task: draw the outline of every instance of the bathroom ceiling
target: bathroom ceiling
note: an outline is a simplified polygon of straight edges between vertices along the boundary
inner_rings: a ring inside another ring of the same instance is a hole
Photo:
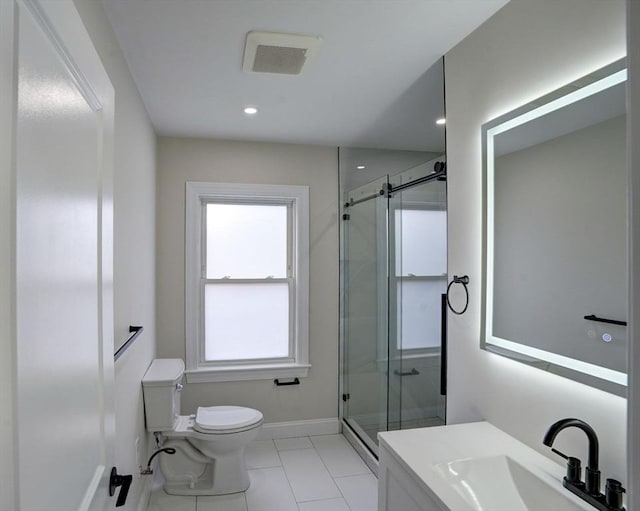
[[[442,114],[442,73],[436,63],[445,53],[505,4],[509,0],[102,0],[156,131],[165,136],[195,137],[427,151],[441,151],[442,127],[434,124]],[[254,30],[316,35],[324,39],[318,51],[299,75],[242,72],[246,34]],[[242,111],[249,105],[257,107],[259,112],[252,117]]]

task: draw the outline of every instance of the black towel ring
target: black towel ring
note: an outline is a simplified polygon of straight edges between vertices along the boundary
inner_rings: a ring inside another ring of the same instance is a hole
[[[448,284],[446,294],[446,298],[447,304],[449,308],[453,313],[457,315],[461,315],[465,313],[468,307],[469,301],[469,295],[467,285],[469,282],[469,278],[467,274],[461,277],[454,275],[452,281]],[[464,308],[460,311],[455,310],[452,306],[449,300],[449,295],[451,286],[455,283],[458,284],[462,284],[464,288],[466,296],[466,302]]]

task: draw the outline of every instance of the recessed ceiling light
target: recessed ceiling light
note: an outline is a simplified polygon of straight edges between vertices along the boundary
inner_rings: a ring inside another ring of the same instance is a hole
[[[257,114],[258,110],[256,107],[249,106],[244,108],[244,113],[248,115],[253,115]]]
[[[361,170],[365,169],[365,165],[360,165],[356,166],[356,169]]]
[[[436,124],[438,125],[442,125],[446,124],[446,119],[444,118],[440,118],[436,120]]]

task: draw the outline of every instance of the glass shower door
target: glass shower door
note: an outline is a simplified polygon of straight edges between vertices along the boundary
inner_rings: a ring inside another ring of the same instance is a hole
[[[387,179],[382,179],[359,188],[347,200],[353,199],[343,218],[343,337],[343,417],[350,427],[373,452],[377,452],[377,432],[387,430],[387,347],[388,325],[387,317],[388,301],[387,268],[388,269],[387,199],[378,192],[386,187]]]
[[[387,178],[368,184],[349,193],[343,213],[342,292],[343,380],[343,420],[373,452],[377,454],[377,432],[445,424],[445,398],[442,385],[442,296],[447,286],[446,251],[446,182],[437,180],[444,173],[433,175],[433,161],[393,177],[395,182],[391,189]]]
[[[446,291],[447,280],[446,195],[446,181],[433,180],[425,183],[413,185],[393,193],[389,200],[390,275],[389,284],[389,374],[388,429],[403,429],[444,424],[446,402],[444,384],[442,380],[442,337],[443,307],[442,296]]]

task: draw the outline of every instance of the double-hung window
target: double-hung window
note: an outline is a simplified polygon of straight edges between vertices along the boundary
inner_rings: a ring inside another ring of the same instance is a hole
[[[402,206],[392,209],[394,222],[393,231],[395,235],[395,285],[392,284],[391,294],[396,293],[394,301],[397,305],[397,349],[405,353],[427,354],[435,350],[439,352],[441,341],[441,295],[446,292],[447,280],[446,211],[441,203],[403,201]]]
[[[307,376],[308,366],[308,186],[255,185],[188,182],[186,192],[186,315],[187,377],[189,381],[218,381]]]

